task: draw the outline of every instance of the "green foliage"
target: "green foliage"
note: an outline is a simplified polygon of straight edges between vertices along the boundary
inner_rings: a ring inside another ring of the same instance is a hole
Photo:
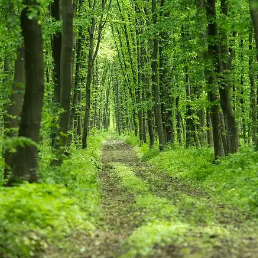
[[[188,225],[182,223],[178,223],[165,221],[153,221],[139,228],[135,231],[133,233],[130,237],[128,241],[129,245],[133,246],[130,251],[120,257],[121,258],[127,258],[138,257],[139,253],[143,257],[147,257],[153,252],[153,248],[155,244],[159,244],[164,245],[170,243],[181,243],[185,240],[181,237],[184,232],[188,231]]]
[[[207,148],[197,149],[193,147],[188,149],[178,146],[163,152],[156,154],[153,149],[146,152],[146,146],[138,147],[139,148],[138,152],[140,157],[149,157],[144,160],[149,160],[149,163],[158,167],[160,171],[167,173],[173,177],[179,178],[191,184],[202,187],[208,191],[210,191],[215,195],[217,199],[223,202],[229,203],[238,207],[245,211],[251,212],[254,214],[258,214],[258,164],[258,157],[257,152],[254,152],[251,147],[244,147],[240,149],[240,152],[231,155],[224,159],[219,160],[218,164],[213,164],[213,155],[211,150]],[[129,142],[138,146],[138,142],[129,138]]]
[[[43,148],[41,155],[42,155],[41,164],[41,169],[40,173],[42,182],[45,182],[49,184],[58,184],[68,189],[68,194],[73,197],[76,198],[77,202],[87,215],[89,216],[88,219],[95,221],[99,215],[99,203],[100,199],[99,192],[99,185],[97,180],[98,172],[101,167],[100,157],[101,151],[100,152],[101,145],[105,138],[107,134],[96,133],[96,135],[89,138],[89,147],[85,150],[78,150],[73,148],[69,151],[71,151],[71,158],[66,158],[63,163],[61,167],[53,168],[53,170],[49,170],[48,163],[50,161],[44,159],[43,157],[47,157],[51,158],[51,155],[47,155],[48,152],[46,148]]]
[[[71,158],[67,158],[60,168],[49,167],[49,162],[51,159],[51,151],[45,146],[40,146],[40,166],[41,184],[27,184],[11,188],[0,188],[0,256],[4,258],[27,257],[33,257],[36,253],[44,251],[52,245],[61,247],[65,239],[72,233],[76,231],[83,231],[85,235],[94,233],[94,227],[99,217],[100,208],[99,207],[100,200],[99,187],[97,179],[100,166],[100,147],[105,135],[97,133],[94,137],[90,137],[89,141],[90,147],[86,150],[71,149]]]
[[[17,187],[0,189],[0,204],[1,208],[0,217],[0,256],[5,258],[24,257],[33,257],[35,253],[46,249],[49,245],[54,243],[57,245],[60,240],[68,235],[73,230],[85,230],[91,233],[94,229],[93,225],[89,222],[84,220],[84,215],[76,203],[72,198],[68,197],[66,189],[56,185],[38,184],[28,184]]]
[[[122,185],[134,193],[144,193],[148,192],[148,188],[147,184],[142,181],[137,177],[134,174],[130,169],[123,165],[116,163],[112,163],[115,169],[122,181]]]
[[[216,165],[215,171],[204,183],[205,186],[211,188],[219,195],[220,199],[224,200],[245,210],[250,211],[258,215],[258,171],[258,157],[257,152],[255,152],[250,148],[246,147],[241,149],[239,153],[234,154],[223,160],[221,162],[217,167]]]
[[[134,150],[135,150],[142,161],[147,161],[158,155],[160,153],[159,148],[157,144],[151,149],[149,147],[147,143],[142,143],[141,145],[139,139],[134,136],[136,135],[130,134],[129,135],[123,136],[122,139],[127,143],[133,146],[134,146]]]
[[[177,176],[183,179],[188,179],[196,181],[204,181],[208,176],[214,172],[214,167],[211,162],[213,161],[213,155],[211,150],[203,148],[201,149],[197,149],[193,147],[186,150],[184,147],[178,147],[161,153],[149,162],[156,165],[160,168],[172,175]]]
[[[34,141],[29,138],[25,137],[8,137],[10,138],[6,138],[3,143],[3,148],[11,152],[16,152],[17,147],[32,146],[38,147],[38,144],[34,142]]]

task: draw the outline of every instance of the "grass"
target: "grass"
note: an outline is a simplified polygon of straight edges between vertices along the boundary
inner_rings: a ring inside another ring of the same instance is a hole
[[[242,148],[239,153],[220,160],[217,164],[213,164],[213,155],[211,149],[204,149],[198,150],[194,148],[185,149],[179,146],[169,149],[164,152],[159,152],[156,146],[151,151],[146,144],[139,147],[139,141],[133,136],[126,136],[126,142],[133,145],[141,160],[150,163],[152,167],[141,168],[137,165],[133,168],[123,164],[112,164],[121,180],[121,185],[134,195],[136,209],[141,210],[145,217],[143,224],[132,233],[126,241],[127,251],[119,258],[148,257],[164,257],[168,254],[177,257],[199,258],[205,257],[254,257],[257,241],[257,191],[257,178],[258,165],[257,154],[248,148]],[[167,181],[167,178],[175,178],[175,183]]]
[[[197,149],[193,147],[188,149],[179,146],[171,148],[164,152],[158,152],[157,146],[150,151],[145,143],[143,146],[139,147],[139,143],[134,136],[127,136],[126,141],[136,147],[136,151],[143,161],[147,161],[151,164],[156,166],[161,171],[191,184],[201,187],[212,194],[218,200],[235,206],[244,211],[249,212],[256,216],[258,215],[258,154],[249,147],[242,147],[238,153],[230,155],[223,159],[219,160],[219,164],[213,164],[213,154],[211,149],[207,148]]]
[[[25,184],[10,188],[0,187],[0,256],[4,258],[26,257],[32,257],[54,246],[59,248],[63,248],[69,236],[75,232],[82,232],[86,235],[92,235],[95,230],[95,226],[98,221],[100,212],[100,195],[98,179],[98,173],[101,166],[100,158],[101,150],[101,145],[106,136],[103,134],[97,134],[89,139],[89,148],[86,150],[71,148],[71,156],[64,161],[61,167],[54,168],[49,166],[49,162],[51,158],[51,151],[42,145],[39,156],[40,164],[40,183],[34,184]]]
[[[125,241],[127,248],[125,253],[120,256],[120,258],[149,257],[154,254],[155,250],[172,244],[176,250],[178,256],[199,258],[204,257],[213,257],[214,253],[214,246],[220,245],[225,241],[231,242],[234,241],[240,244],[242,240],[241,238],[244,234],[240,236],[236,225],[232,224],[221,224],[216,220],[216,216],[221,216],[217,210],[217,203],[213,200],[209,200],[195,196],[190,196],[184,192],[176,193],[173,198],[165,197],[159,197],[153,193],[153,191],[145,181],[135,175],[135,171],[132,168],[120,163],[111,163],[115,173],[119,176],[121,186],[125,188],[128,192],[134,196],[135,204],[134,211],[144,213],[144,220],[142,225],[134,230],[132,234]],[[225,208],[225,213],[229,212]],[[209,203],[211,201],[212,205]]]

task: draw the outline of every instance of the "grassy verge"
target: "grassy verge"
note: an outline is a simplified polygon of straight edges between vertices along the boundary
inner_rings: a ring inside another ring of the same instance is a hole
[[[127,239],[128,251],[119,258],[129,258],[138,257],[138,255],[147,256],[151,254],[154,246],[161,243],[165,244],[171,242],[172,240],[175,242],[180,241],[178,233],[183,231],[189,226],[177,220],[177,209],[170,201],[165,198],[161,198],[154,195],[149,192],[149,188],[147,184],[136,176],[132,170],[123,164],[113,163],[112,165],[115,171],[121,180],[121,185],[129,192],[134,195],[135,203],[135,210],[140,209],[144,212],[144,217],[145,223],[134,231],[132,235]]]
[[[248,212],[256,216],[258,215],[258,154],[248,147],[241,148],[239,152],[219,161],[216,165],[212,163],[213,158],[213,154],[211,150],[207,148],[198,149],[194,148],[186,149],[180,146],[172,147],[165,152],[159,152],[157,147],[155,147],[151,150],[149,150],[147,145],[145,144],[140,147],[137,139],[133,136],[127,136],[125,139],[128,143],[134,146],[138,154],[142,160],[154,165],[161,171],[190,183],[190,184],[203,187],[207,191],[208,191],[218,200],[235,206],[246,212]]]
[[[99,191],[99,185],[97,180],[100,163],[100,150],[101,144],[105,137],[103,134],[98,134],[89,139],[89,148],[86,150],[80,150],[72,148],[70,157],[65,160],[61,167],[57,168],[48,167],[49,161],[51,154],[49,150],[43,147],[40,153],[40,166],[41,182],[37,184],[25,184],[20,186],[9,188],[0,188],[0,257],[7,258],[23,257],[25,258],[34,256],[53,246],[62,247],[68,236],[72,234],[76,231],[86,234],[93,234],[100,210],[99,205],[100,200]]]
[[[249,231],[249,226],[242,226],[241,231],[239,229],[239,225],[234,225],[235,221],[225,224],[221,224],[217,218],[222,219],[216,204],[210,205],[209,200],[195,196],[190,196],[184,193],[177,194],[173,197],[159,197],[152,192],[153,186],[148,184],[137,176],[131,168],[121,163],[113,163],[114,172],[119,176],[121,186],[125,188],[129,193],[134,195],[135,205],[134,211],[144,213],[144,219],[143,224],[139,227],[129,236],[125,242],[127,251],[119,258],[150,257],[155,257],[159,254],[154,252],[158,250],[168,251],[170,255],[177,257],[189,257],[193,258],[210,257],[233,257],[234,252],[241,253],[241,248],[246,249],[251,248],[245,246],[245,239],[251,236],[255,239],[257,235],[254,227],[253,231]],[[237,244],[240,250],[236,251],[233,243]],[[223,216],[229,212],[226,208]],[[170,248],[172,249],[172,254]]]

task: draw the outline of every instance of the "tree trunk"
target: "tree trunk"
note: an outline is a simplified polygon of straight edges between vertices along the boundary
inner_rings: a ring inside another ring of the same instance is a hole
[[[19,134],[17,131],[19,127],[23,101],[24,95],[25,76],[24,49],[22,46],[18,51],[17,59],[15,63],[15,68],[14,81],[10,98],[11,103],[9,104],[5,124],[5,129],[6,137],[13,137]],[[14,154],[6,150],[5,155],[5,178],[7,179],[10,172],[13,166],[13,160]]]
[[[94,13],[96,5],[96,1],[95,0],[92,7],[91,3],[92,4],[90,0],[89,2],[90,8],[92,8],[93,14],[92,18],[91,19],[91,25],[89,28],[89,45],[88,66],[87,72],[86,91],[86,103],[85,107],[84,124],[82,140],[82,148],[85,149],[87,148],[87,139],[89,132],[90,115],[91,101],[91,86],[93,70],[94,66],[94,62],[96,59],[99,49],[100,44],[101,42],[102,32],[107,20],[103,21],[103,15],[104,11],[107,1],[102,0],[102,12],[99,23],[98,30],[97,41],[95,51],[94,50],[94,35],[96,27],[96,24],[95,13]],[[110,0],[107,8],[108,10],[106,11],[109,11],[111,4],[111,0]]]
[[[223,29],[221,29],[221,40],[222,38],[221,47],[221,51],[222,69],[219,70],[221,78],[219,85],[220,102],[226,126],[226,134],[228,149],[229,153],[233,153],[237,152],[239,144],[238,141],[238,132],[232,107],[230,97],[229,86],[229,82],[228,78],[231,70],[232,56],[228,57],[228,52],[229,52],[227,32]],[[221,0],[221,7],[222,13],[226,16],[228,16],[228,0]]]
[[[217,29],[216,18],[216,0],[207,0],[206,11],[207,18],[208,22],[208,56],[212,61],[213,65],[213,69],[209,68],[207,70],[208,76],[208,99],[212,106],[211,107],[210,112],[213,131],[214,149],[215,159],[219,158],[224,156],[224,150],[222,140],[222,133],[221,129],[219,109],[217,91],[217,84],[216,79],[214,76],[214,69],[217,73],[221,64],[219,46],[215,39],[218,35]]]
[[[53,36],[51,40],[52,45],[52,49],[53,63],[54,63],[53,68],[53,73],[54,91],[54,103],[59,105],[60,101],[60,67],[61,53],[62,39],[62,35],[61,31],[57,31]],[[52,4],[51,5],[51,15],[57,22],[60,21],[60,0],[54,0]]]
[[[256,44],[256,48],[258,52],[258,5],[256,0],[249,0],[249,2],[251,17],[252,21],[254,30],[254,36]]]
[[[77,121],[75,122],[75,116],[77,120],[79,118],[76,115],[77,110],[77,106],[79,102],[80,91],[81,91],[79,83],[80,83],[80,73],[81,65],[82,59],[81,61],[82,51],[82,29],[80,26],[79,30],[78,41],[76,45],[76,55],[75,74],[75,80],[73,92],[73,96],[72,105],[71,109],[69,122],[70,124],[69,126],[70,130],[75,130],[75,124]],[[69,139],[70,145],[72,141],[72,134],[71,136],[70,134]]]
[[[24,39],[25,62],[26,84],[23,106],[19,131],[19,136],[28,138],[37,143],[39,140],[40,125],[42,112],[44,91],[44,73],[43,50],[42,31],[41,26],[35,18],[29,20],[28,16],[30,13],[30,7],[33,5],[37,5],[36,1],[31,1],[25,0],[24,4],[28,6],[24,8],[21,15],[21,26]],[[34,182],[38,180],[37,169],[37,146],[30,144],[25,144],[25,146],[18,146],[13,165],[13,173],[9,182],[10,184],[18,178],[18,180],[24,180],[30,182]]]
[[[54,103],[53,112],[57,113],[60,106],[60,69],[61,51],[62,39],[62,35],[61,31],[56,31],[51,40],[52,49],[53,63],[53,74],[54,90],[54,94],[53,99]],[[51,15],[58,23],[60,20],[60,0],[54,0],[50,7],[51,7]],[[58,119],[53,119],[52,132],[51,136],[52,140],[52,146],[54,146],[57,132],[57,128],[56,124],[58,123]]]
[[[153,148],[155,142],[155,138],[153,124],[153,120],[152,103],[151,85],[151,82],[150,77],[147,73],[146,78],[146,97],[150,103],[148,106],[147,111],[147,118],[148,130],[150,145],[149,143],[150,148]]]
[[[212,122],[211,121],[210,109],[207,109],[206,111],[206,115],[207,131],[207,139],[209,147],[213,147],[214,143],[213,142]]]
[[[169,58],[168,54],[169,44],[169,32],[167,27],[164,27],[160,33],[159,48],[159,70],[160,92],[162,118],[163,126],[165,137],[166,142],[173,143],[173,136],[174,132],[173,131],[172,104],[172,100],[170,92],[170,84],[171,74],[169,70]],[[170,13],[167,8],[165,0],[161,0],[160,4],[161,12],[160,16],[162,20],[168,19],[170,17]]]
[[[256,52],[257,61],[258,59],[258,5],[256,0],[249,0],[249,2],[251,17],[254,30],[254,35],[256,46],[257,54]],[[257,108],[255,105],[255,110],[254,108],[252,116],[253,124],[253,134],[254,140],[253,138],[253,143],[255,147],[255,150],[258,150],[258,146],[257,127]],[[253,98],[251,102],[251,105],[254,106],[257,101]],[[253,90],[254,85],[252,85],[252,80],[251,82],[251,89],[254,93],[255,92],[254,88]],[[256,94],[257,96],[257,88],[256,90]],[[251,81],[252,79],[252,77],[250,77]]]
[[[62,18],[63,22],[62,29],[62,45],[61,52],[60,75],[60,83],[61,87],[60,94],[60,105],[62,109],[62,113],[60,115],[59,119],[59,123],[58,138],[56,139],[56,143],[55,147],[60,151],[59,159],[60,163],[62,160],[61,155],[62,157],[63,150],[67,144],[67,137],[69,125],[70,111],[70,105],[71,91],[73,84],[73,56],[74,58],[73,51],[74,44],[73,27],[73,16],[74,14],[72,1],[68,0],[62,0]]]
[[[176,99],[176,124],[177,136],[177,140],[180,145],[183,143],[182,138],[182,118],[181,114],[179,110],[179,95]]]
[[[86,91],[86,102],[84,120],[84,124],[82,142],[82,148],[85,149],[87,148],[87,140],[89,128],[90,107],[91,105],[91,86],[93,70],[93,64],[94,46],[94,42],[95,22],[95,18],[92,18],[92,22],[91,27],[89,31],[90,36],[89,45],[88,64],[87,72]]]
[[[158,79],[158,47],[159,49],[158,42],[157,35],[156,35],[153,40],[153,44],[152,65],[152,84],[154,93],[155,109],[155,115],[157,128],[159,139],[159,148],[161,151],[165,150],[166,146],[165,138],[164,134],[162,118],[161,106],[160,97],[160,91]],[[157,13],[156,15],[157,8],[156,4],[157,6],[156,0],[152,0],[152,8],[153,22],[155,26],[157,23]]]
[[[253,146],[257,149],[258,144],[257,129],[257,91],[255,83],[254,74],[255,76],[254,61],[254,57],[252,52],[253,46],[253,42],[252,44],[253,38],[253,30],[252,27],[249,33],[249,51],[250,49],[249,58],[249,77],[251,90],[250,95],[250,109],[251,125],[250,132],[252,139]]]
[[[186,116],[185,120],[186,126],[186,147],[194,146],[195,144],[195,127],[193,119],[192,108],[190,102],[191,104],[191,88],[189,75],[188,71],[188,67],[185,67],[185,74],[186,92],[187,103],[186,106]]]

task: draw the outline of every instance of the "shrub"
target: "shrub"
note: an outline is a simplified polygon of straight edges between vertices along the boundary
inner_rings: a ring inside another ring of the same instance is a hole
[[[0,216],[0,256],[4,258],[25,257],[30,257],[47,248],[49,244],[57,244],[59,240],[68,235],[70,231],[75,229],[79,230],[83,229],[90,233],[95,229],[91,223],[84,220],[84,216],[79,207],[73,199],[67,196],[67,190],[56,185],[36,184],[26,184],[17,187],[0,189],[0,205],[1,209]]]

